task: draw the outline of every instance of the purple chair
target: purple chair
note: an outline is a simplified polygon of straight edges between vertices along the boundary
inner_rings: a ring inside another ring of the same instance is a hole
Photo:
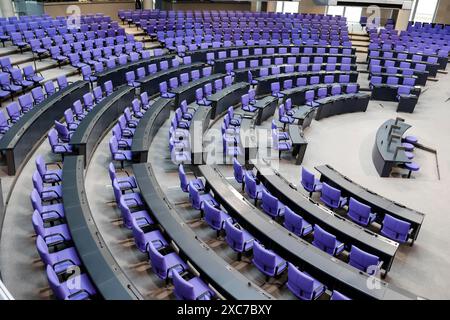
[[[401,220],[393,217],[387,214],[386,214],[382,223],[381,234],[397,242],[404,243],[408,241],[408,238],[411,231],[411,227],[410,223]]]
[[[33,173],[32,178],[34,188],[38,191],[39,195],[43,201],[52,201],[57,200],[62,198],[62,189],[61,185],[57,185],[47,186],[44,185],[44,182],[40,175],[38,170],[37,170]]]
[[[284,124],[284,129],[286,126],[286,124],[292,124],[295,120],[295,119],[288,115],[286,111],[285,112],[285,108],[284,104],[281,104],[279,107],[278,112],[279,118],[278,120],[282,123]]]
[[[47,205],[43,205],[41,199],[37,190],[33,189],[30,197],[33,209],[38,211],[44,221],[59,220],[63,219],[65,215],[64,210],[62,203],[59,203]]]
[[[60,142],[58,138],[58,132],[53,127],[48,133],[48,140],[51,147],[53,153],[57,154],[61,154],[64,159],[64,154],[72,152],[72,148],[69,144]]]
[[[38,211],[34,210],[32,218],[33,227],[37,235],[41,236],[44,240],[47,246],[53,246],[61,244],[64,244],[72,239],[68,228],[66,224],[56,224],[52,225],[49,221],[44,221],[42,217]]]
[[[148,245],[148,250],[149,258],[151,262],[152,269],[160,279],[166,280],[167,285],[173,277],[173,273],[183,274],[188,268],[187,264],[174,252],[172,252],[162,255],[161,252],[156,249],[151,241]]]
[[[126,72],[126,77],[127,85],[131,87],[136,88],[140,87],[140,83],[135,81],[135,75],[134,71],[128,71],[130,72]]]
[[[349,264],[354,267],[369,274],[370,275],[374,275],[378,273],[381,268],[382,262],[377,256],[370,254],[362,250],[357,247],[352,245],[351,250],[349,256]]]
[[[140,224],[136,218],[133,215],[131,218],[131,224],[133,236],[135,240],[136,247],[143,253],[148,252],[149,243],[152,243],[157,250],[168,246],[168,244],[160,230],[155,230],[153,225],[144,225]]]
[[[312,233],[313,229],[312,225],[305,220],[299,215],[298,215],[294,212],[288,207],[286,205],[284,212],[284,224],[283,222],[284,227],[293,233],[300,237],[302,237]]]
[[[287,266],[287,262],[279,256],[272,251],[265,248],[259,243],[256,240],[253,245],[253,257],[252,262],[256,267],[259,270],[266,276],[266,281],[269,281],[269,277],[276,277],[282,274],[286,270]]]
[[[344,249],[344,244],[337,240],[335,236],[327,232],[317,225],[314,225],[314,239],[312,244],[316,247],[329,254],[334,256],[338,256]]]
[[[257,200],[262,200],[262,193],[265,188],[261,183],[257,184],[255,179],[253,175],[248,171],[246,171],[244,177],[244,183],[245,187],[244,189],[247,195],[252,199],[254,199],[256,206]]]
[[[29,111],[33,108],[33,99],[31,93],[28,93],[23,95],[18,98],[21,109],[23,113],[25,113]]]
[[[114,90],[113,87],[112,81],[110,80],[109,80],[104,83],[104,89],[106,96],[108,96],[112,94]]]
[[[174,293],[178,301],[179,300],[211,300],[215,295],[214,291],[211,290],[206,283],[205,283],[198,277],[193,277],[186,281],[179,273],[175,272],[171,274],[173,277]]]
[[[131,150],[119,150],[119,144],[117,139],[114,135],[110,138],[109,142],[109,146],[110,150],[113,160],[118,161],[120,161],[122,169],[124,166],[124,161],[131,161]]]
[[[277,98],[281,98],[285,95],[284,94],[280,92],[280,83],[278,82],[274,82],[272,83],[271,84],[271,92],[272,96]]]
[[[179,178],[180,182],[180,187],[183,192],[189,192],[189,184],[192,182],[196,189],[196,190],[200,191],[204,191],[205,187],[203,182],[200,178],[194,179],[189,182],[188,183],[187,177],[182,164],[181,163],[178,167]]]
[[[241,96],[241,106],[242,110],[249,112],[254,112],[258,109],[250,104],[250,99],[249,94],[245,94]]]
[[[287,286],[290,291],[298,298],[302,300],[315,300],[319,298],[326,291],[326,287],[321,283],[310,276],[306,273],[302,272],[298,269],[292,264],[288,262],[288,279]]]
[[[358,201],[351,197],[350,198],[349,203],[348,216],[355,222],[363,226],[366,226],[372,223],[376,218],[376,213],[371,212],[371,210],[370,206],[368,206]]]
[[[73,275],[64,282],[60,282],[60,279],[57,274],[56,270],[49,265],[47,265],[46,273],[49,284],[57,299],[64,300],[89,300],[96,296],[96,291],[94,287],[87,274]],[[77,285],[73,286],[75,282]]]
[[[250,251],[253,247],[255,240],[253,236],[245,230],[241,228],[238,224],[234,224],[231,220],[225,220],[225,229],[226,237],[225,239],[227,243],[234,251],[238,253],[238,257],[237,258],[240,262],[243,253]]]
[[[204,205],[204,218],[206,222],[212,229],[216,230],[217,234],[217,237],[219,237],[222,230],[224,230],[225,221],[229,220],[231,219],[229,215],[221,209],[217,208],[214,206],[209,202],[205,202]]]
[[[348,84],[346,87],[346,93],[349,94],[353,94],[357,93],[358,89],[358,88],[357,84]]]
[[[36,244],[37,250],[42,261],[46,264],[57,273],[63,273],[70,267],[76,266],[80,266],[81,262],[76,251],[74,247],[68,247],[57,251],[51,252],[47,244],[43,238],[39,234],[36,239]]]
[[[219,204],[210,193],[200,193],[200,189],[197,189],[195,181],[190,181],[188,190],[191,203],[194,209],[199,210],[203,213],[205,201],[206,202],[208,202],[212,205],[219,208]]]
[[[112,183],[113,182],[115,178],[117,182],[121,191],[133,191],[133,189],[137,188],[137,184],[134,176],[130,176],[127,171],[121,171],[121,172],[125,173],[120,176],[118,175],[113,163],[111,162],[109,165],[109,175]]]
[[[58,167],[56,168],[58,169],[50,169],[48,165],[44,161],[43,157],[39,154],[36,158],[35,162],[36,168],[41,178],[44,183],[53,184],[55,184],[61,182],[62,178],[62,172],[61,165],[58,163],[51,163]]]
[[[167,84],[164,80],[164,82],[159,83],[159,85],[161,97],[167,98],[171,98],[175,97],[175,94],[173,93],[168,92],[168,89]]]
[[[340,190],[333,187],[332,187],[326,183],[322,183],[322,190],[320,198],[324,203],[324,204],[330,208],[335,209],[342,208],[347,202],[347,198],[341,196],[341,192]]]
[[[314,101],[315,97],[315,91],[313,90],[307,90],[305,93],[305,97],[306,105],[307,105],[313,108],[318,107],[319,105],[318,103]]]
[[[284,216],[285,206],[285,205],[274,196],[269,193],[266,189],[262,189],[262,207],[263,211],[273,218],[281,217]]]
[[[127,197],[131,194],[120,194],[119,197],[118,206],[120,210],[122,217],[124,225],[127,229],[132,229],[132,223],[133,217],[137,224],[141,227],[147,227],[153,225],[154,223],[146,210],[142,210],[138,209],[137,211],[131,211],[129,205],[128,207],[127,201],[125,197]],[[113,179],[113,187],[118,188],[117,182]]]

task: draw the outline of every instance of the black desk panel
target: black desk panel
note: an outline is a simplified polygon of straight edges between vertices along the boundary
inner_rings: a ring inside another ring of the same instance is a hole
[[[0,140],[0,150],[6,158],[6,162],[8,169],[8,175],[14,175],[21,166],[33,148],[54,125],[54,120],[60,120],[64,115],[64,111],[72,106],[73,102],[81,98],[85,93],[89,92],[89,82],[83,81],[78,81],[57,92],[46,99],[41,103],[35,106],[18,120],[4,135]]]
[[[243,159],[242,163],[244,163],[247,167],[252,159],[256,159],[258,148],[258,138],[257,133],[255,129],[255,124],[256,120],[255,117],[250,114],[244,114],[242,117],[239,133],[239,145],[242,152]]]
[[[86,164],[89,164],[92,153],[100,142],[101,138],[105,134],[107,129],[111,127],[123,112],[125,108],[131,105],[131,102],[134,96],[134,88],[125,85],[118,88],[117,90],[97,104],[95,106],[86,116],[81,122],[71,138],[69,142],[73,149],[73,153],[77,155],[81,155],[85,156]]]
[[[181,65],[175,68],[171,68],[167,70],[163,70],[151,75],[149,75],[144,78],[137,80],[141,85],[140,89],[141,93],[146,91],[150,97],[158,93],[159,93],[159,83],[166,81],[173,77],[179,77],[180,74],[189,72],[196,69],[200,69],[204,64],[199,62],[198,63],[194,63],[186,65]]]
[[[394,131],[390,128],[395,124],[395,119],[390,119],[383,123],[377,131],[376,137],[372,153],[372,159],[375,167],[381,177],[389,177],[393,167],[410,161],[403,150],[397,150],[402,144],[401,138],[404,134],[411,126],[408,124],[399,121],[397,125],[401,128]],[[400,137],[399,138],[390,140],[390,136],[394,134]]]
[[[299,65],[305,65],[301,63],[296,63],[294,64],[290,64],[274,65],[276,64],[266,66],[262,66],[252,67],[237,69],[236,66],[233,71],[235,74],[235,81],[248,81],[248,72],[251,71],[253,78],[259,77],[259,73],[262,68],[268,68],[269,70],[274,67],[280,67],[280,74],[286,73],[286,66],[293,66],[296,71]],[[357,71],[357,64],[350,64],[350,71]],[[321,63],[321,70],[326,72],[327,63]],[[313,62],[306,65],[308,67],[308,71],[312,71]],[[343,64],[336,64],[336,71],[341,71],[340,68]]]
[[[189,107],[195,108],[196,110],[192,119],[191,124],[189,130],[190,136],[191,156],[191,160],[192,164],[196,165],[200,165],[206,163],[207,154],[204,143],[203,137],[209,126],[212,110],[211,106],[198,105],[195,103],[189,105]]]
[[[274,54],[252,55],[246,56],[242,56],[230,58],[216,59],[214,63],[214,68],[215,72],[226,72],[225,65],[228,63],[237,63],[237,61],[246,61],[246,65],[249,65],[250,60],[258,60],[261,65],[263,59],[270,59],[270,64],[275,64],[275,58],[283,58],[283,63],[286,64],[288,57],[297,57],[298,60],[302,57],[308,57],[312,58],[317,57],[323,57],[325,61],[329,57],[336,57],[336,63],[341,63],[343,58],[350,58],[350,64],[356,64],[356,55],[332,54],[305,54],[301,53],[297,54],[288,53],[284,54],[279,54]]]
[[[331,290],[337,290],[354,299],[420,299],[417,296],[378,279],[373,279],[368,275],[324,252],[291,233],[256,208],[239,193],[215,167],[204,165],[197,168],[206,180],[206,187],[213,192],[214,196],[234,219],[267,247],[273,250],[283,258],[298,266],[323,283]],[[379,289],[372,289],[367,286],[368,282],[379,285]]]
[[[288,132],[292,143],[292,155],[296,160],[296,165],[300,165],[302,163],[306,150],[308,144],[305,138],[304,139],[303,131],[302,127],[297,124],[289,124],[288,128]]]
[[[373,85],[371,98],[372,100],[389,101],[397,101],[397,97],[398,89],[399,85],[380,84],[377,84]],[[412,88],[410,93],[419,97],[421,92],[421,88],[416,86]]]
[[[425,214],[406,207],[403,205],[383,197],[363,187],[337,171],[332,167],[328,165],[316,166],[316,168],[321,174],[320,180],[325,182],[340,189],[344,196],[350,196],[361,202],[365,203],[371,207],[373,211],[377,213],[379,223],[384,219],[384,214],[388,214],[394,217],[410,223],[413,230],[411,237],[413,242],[417,239],[420,229],[425,217]]]
[[[169,90],[170,92],[175,94],[175,107],[178,107],[180,105],[181,101],[186,100],[188,104],[189,104],[195,101],[195,92],[198,88],[202,88],[206,83],[211,83],[214,89],[214,81],[218,79],[222,79],[227,75],[219,73],[220,74],[213,74],[207,77],[203,77],[199,79],[190,82],[185,85]]]
[[[282,44],[278,45],[269,45],[236,46],[214,48],[200,49],[192,51],[186,51],[185,54],[191,56],[192,61],[206,61],[206,54],[212,52],[216,55],[218,52],[223,51],[227,52],[228,57],[232,50],[238,50],[239,56],[243,56],[242,51],[243,50],[248,48],[249,54],[254,55],[256,49],[261,47],[265,53],[265,48],[274,48],[277,52],[281,48],[287,48],[289,52],[289,50],[294,47],[298,47],[300,52],[303,53],[305,47],[311,47],[316,53],[318,48],[325,48],[328,53],[330,48],[338,48],[338,53],[342,53],[344,49],[351,49],[351,54],[356,54],[356,48],[339,46],[323,45],[293,45],[295,44],[287,45]]]
[[[178,213],[167,200],[165,196],[159,187],[150,164],[133,164],[133,170],[142,196],[152,215],[180,250],[180,256],[184,259],[189,260],[200,273],[200,277],[212,284],[226,299],[245,300],[264,300],[273,299],[273,297],[252,283],[239,272],[227,265],[226,262],[197,237],[187,224],[181,219]]]
[[[332,96],[324,98],[314,101],[320,104],[316,109],[316,114],[315,119],[318,120],[328,117],[347,113],[358,112],[365,112],[367,108],[370,98],[370,94],[364,93],[357,93],[353,94],[347,94]]]
[[[64,160],[62,189],[64,210],[68,226],[70,230],[75,246],[83,264],[98,291],[103,298],[107,300],[143,300],[144,298],[134,285],[127,277],[110,252],[97,227],[91,212],[86,194],[84,176],[84,156],[67,155]]]
[[[305,128],[309,127],[315,114],[315,109],[311,107],[304,105],[293,108],[294,109],[294,113],[292,117],[297,120],[298,125],[304,130]],[[285,95],[284,100],[285,100],[289,97]]]
[[[406,51],[388,50],[374,49],[370,49],[369,52],[372,51],[377,51],[382,55],[386,52],[392,52],[393,54],[393,58],[397,59],[399,54],[403,53],[407,55],[407,60],[412,60],[412,59],[414,55],[421,56],[422,59],[425,59],[422,61],[418,61],[419,63],[422,62],[426,62],[429,56],[430,57],[435,57],[438,59],[438,63],[439,65],[438,69],[445,70],[448,62],[448,57],[441,57],[436,54],[415,53],[410,52]],[[373,57],[374,59],[377,57]]]
[[[106,70],[100,73],[96,73],[95,75],[97,78],[97,85],[102,85],[106,82],[110,80],[112,81],[114,87],[117,87],[121,85],[126,83],[126,78],[125,73],[131,71],[135,71],[141,67],[145,67],[147,72],[147,67],[149,64],[158,63],[163,60],[168,60],[170,67],[171,65],[171,60],[176,57],[174,54],[169,54],[167,55],[157,56],[147,59],[141,60],[134,62],[130,62],[124,65],[119,65],[114,68]]]
[[[310,78],[314,76],[318,76],[320,83],[324,83],[324,78],[329,75],[334,76],[333,83],[339,83],[339,75],[350,75],[350,82],[356,83],[358,78],[358,72],[354,71],[324,71],[314,72],[310,72],[297,72],[272,75],[257,78],[258,82],[256,90],[256,95],[263,95],[271,93],[271,84],[275,82],[279,82],[281,88],[283,81],[288,80],[292,80],[295,87],[296,78],[306,78],[308,83],[310,82]]]
[[[206,99],[212,102],[211,107],[212,108],[211,115],[211,119],[214,119],[218,117],[223,115],[223,113],[227,111],[228,107],[233,106],[241,102],[241,97],[249,91],[250,85],[246,82],[240,82],[231,85],[218,92],[211,95]]]
[[[173,99],[164,98],[160,97],[155,100],[144,114],[144,115],[140,120],[136,128],[132,141],[131,149],[133,162],[138,163],[147,162],[148,158],[148,153],[151,144],[157,132],[164,123],[170,116],[170,110],[173,105]]]
[[[271,96],[266,96],[266,97],[256,100],[256,102],[252,106],[256,108],[257,108],[257,113],[255,123],[257,125],[261,125],[261,123],[270,118],[275,114],[276,109],[278,105],[278,98]]]

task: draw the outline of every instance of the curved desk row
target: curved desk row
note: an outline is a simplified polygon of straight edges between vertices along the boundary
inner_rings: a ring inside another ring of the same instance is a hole
[[[179,255],[193,265],[200,273],[200,277],[208,282],[227,299],[246,300],[266,300],[273,299],[273,297],[252,283],[239,272],[230,266],[203,242],[197,236],[181,218],[177,212],[168,201],[158,184],[157,180],[153,172],[151,164],[145,163],[133,164],[133,171],[143,199],[152,215],[156,219],[170,239],[176,244],[180,251]]]
[[[413,74],[412,75],[416,77],[416,85],[418,85],[425,86],[427,82],[429,74],[429,72],[425,70],[426,71],[422,71],[413,69],[407,69],[398,67],[396,72],[400,72],[403,76],[409,77],[403,73],[403,70],[412,70]],[[387,72],[387,67],[382,66],[381,69],[381,73],[389,74]],[[370,72],[369,77],[370,80],[370,76],[378,76],[378,73]],[[370,71],[370,67],[368,64],[368,68]],[[398,75],[393,75],[396,76]]]
[[[256,90],[256,95],[262,95],[271,93],[271,84],[275,82],[280,82],[280,87],[282,87],[282,82],[286,80],[292,80],[294,86],[297,78],[306,78],[309,84],[311,77],[317,76],[320,80],[318,82],[323,83],[326,76],[333,76],[333,83],[339,83],[339,77],[342,75],[349,75],[350,82],[356,83],[358,78],[358,72],[354,71],[320,71],[318,72],[297,72],[280,74],[272,75],[256,78],[258,82]]]
[[[223,79],[226,75],[221,73],[218,73],[205,77],[192,81],[186,84],[170,90],[168,91],[175,94],[174,101],[176,108],[180,105],[181,101],[186,100],[188,104],[189,104],[195,101],[195,91],[199,88],[203,88],[204,84],[211,83],[218,79]]]
[[[397,97],[399,85],[383,84],[372,84],[372,93],[371,98],[372,100],[389,101],[397,101]],[[421,88],[417,86],[415,86],[411,88],[411,94],[416,96],[419,97],[421,92]]]
[[[428,57],[433,57],[437,58],[439,66],[438,68],[442,70],[445,70],[448,62],[448,56],[446,57],[442,57],[435,54],[416,53],[412,53],[408,51],[387,50],[377,49],[369,49],[369,55],[371,51],[378,52],[380,53],[378,54],[384,54],[384,52],[390,52],[392,53],[394,58],[398,58],[399,53],[400,54],[406,54],[408,60],[412,60],[414,55],[419,56],[423,59],[428,59]],[[420,62],[427,62],[425,61],[417,61]],[[372,57],[375,58],[377,57]]]
[[[326,97],[314,101],[320,105],[316,109],[316,114],[315,119],[318,120],[331,116],[349,113],[358,112],[365,112],[367,108],[370,98],[370,94],[366,93],[355,93],[351,94],[345,94]]]
[[[154,137],[159,129],[170,116],[170,111],[173,105],[173,99],[159,97],[151,105],[149,109],[145,112],[143,117],[139,121],[133,136],[131,148],[133,162],[137,163],[148,162],[148,152]]]
[[[318,84],[296,87],[290,89],[282,90],[281,92],[284,96],[284,101],[289,98],[291,99],[293,105],[297,106],[301,106],[306,104],[305,93],[310,90],[314,90],[316,96],[319,89],[322,88],[327,88],[327,95],[331,95],[331,90],[334,85],[340,85],[343,93],[345,92],[347,85],[353,84],[357,86],[359,92],[359,83],[349,83],[345,84],[339,83],[332,83],[330,84]]]
[[[398,78],[400,83],[403,83],[404,79],[409,78],[411,78],[415,80],[415,82],[414,80],[415,85],[420,85],[424,86],[426,83],[427,78],[426,80],[425,78],[425,83],[419,83],[418,78],[417,76],[413,75],[407,75],[394,73],[380,72],[382,73],[374,72],[370,72],[369,75],[368,79],[371,80],[371,78],[375,76],[377,77],[381,77],[381,82],[383,83],[387,83],[388,76],[389,77],[394,77]]]
[[[317,171],[321,174],[320,180],[340,189],[344,197],[345,196],[350,196],[363,203],[365,203],[371,207],[373,211],[377,213],[378,219],[381,222],[384,214],[388,214],[394,217],[410,223],[413,231],[410,235],[413,243],[417,239],[420,229],[425,217],[425,214],[406,207],[403,205],[383,197],[363,187],[337,171],[332,167],[328,165],[323,165],[315,167]]]
[[[104,135],[106,130],[123,114],[124,109],[130,105],[133,98],[135,89],[125,85],[120,87],[109,96],[105,98],[92,109],[80,123],[78,127],[72,136],[69,143],[72,147],[73,153],[77,155],[84,155],[86,165],[88,165],[90,161],[93,152]]]
[[[213,94],[206,99],[211,102],[211,119],[214,119],[220,116],[227,111],[228,107],[233,106],[241,102],[241,97],[249,91],[250,85],[246,82],[239,82],[227,87],[220,91]]]
[[[324,58],[325,62],[330,57],[336,57],[336,63],[341,63],[343,58],[350,58],[350,64],[356,64],[356,55],[332,54],[301,54],[303,53],[295,54],[287,53],[285,54],[269,54],[257,55],[241,56],[230,58],[216,59],[214,62],[214,68],[215,72],[225,72],[226,70],[225,65],[228,63],[234,63],[235,67],[237,67],[237,61],[245,61],[248,66],[251,60],[258,60],[261,65],[263,59],[270,59],[270,64],[275,64],[275,58],[283,58],[283,63],[287,65],[287,59],[290,57],[296,57],[297,60],[296,63],[299,62],[301,57],[307,57],[311,58],[320,57]]]
[[[82,262],[94,284],[103,298],[107,300],[143,300],[144,298],[130,281],[117,263],[109,250],[98,229],[92,216],[85,190],[84,169],[85,164],[83,156],[67,155],[64,160],[62,186],[63,202],[64,210],[68,226],[77,251]]]
[[[325,230],[336,236],[339,241],[345,243],[347,251],[353,245],[365,251],[378,256],[383,263],[382,267],[385,271],[385,275],[390,270],[396,253],[398,249],[398,243],[375,233],[356,224],[349,220],[342,217],[299,192],[295,186],[290,183],[276,171],[271,168],[264,160],[259,159],[253,163],[257,171],[257,177],[271,193],[277,197],[281,202],[300,215],[312,224],[317,224]]]
[[[168,60],[170,66],[172,61],[169,61],[177,56],[173,54],[167,54],[169,55],[155,56],[148,59],[142,59],[136,62],[130,62],[126,64],[115,67],[96,74],[93,76],[97,77],[97,85],[102,85],[109,80],[112,81],[113,86],[116,87],[126,83],[126,78],[125,76],[126,72],[133,71],[141,67],[145,67],[150,64],[159,62],[163,60]]]
[[[294,109],[294,113],[292,117],[293,118],[297,121],[297,125],[301,127],[302,129],[303,130],[310,126],[315,114],[315,109],[311,107],[305,105],[301,105],[293,108]],[[285,96],[283,102],[283,104],[288,97],[289,99],[289,96]]]
[[[351,49],[351,54],[355,54],[356,50],[355,48],[339,46],[321,45],[264,45],[255,45],[251,46],[240,46],[224,47],[214,48],[202,49],[191,51],[186,51],[185,54],[191,56],[192,61],[207,61],[206,57],[207,53],[217,53],[221,51],[226,51],[229,56],[232,50],[237,50],[239,56],[244,56],[242,51],[247,49],[250,55],[255,55],[255,49],[275,48],[277,51],[281,48],[285,48],[289,51],[293,48],[299,48],[300,53],[304,53],[305,47],[313,48],[313,52],[317,52],[317,48],[323,48],[329,53],[331,48],[334,48],[338,50],[338,53],[342,53],[344,49]]]
[[[215,198],[239,224],[259,240],[267,247],[273,250],[284,259],[299,266],[313,277],[326,285],[329,289],[336,290],[354,299],[358,298],[387,300],[392,299],[418,299],[419,297],[385,282],[370,276],[339,260],[315,247],[311,244],[289,232],[247,201],[227,180],[215,167],[204,165],[197,168],[206,181],[207,190],[212,190]],[[374,289],[367,287],[369,282],[379,289]]]
[[[380,66],[384,66],[386,61],[394,61],[394,65],[395,67],[399,67],[401,62],[407,62],[411,64],[411,68],[415,69],[417,64],[422,64],[426,65],[426,69],[429,73],[430,76],[435,77],[436,77],[439,66],[439,64],[437,63],[432,63],[424,61],[416,61],[408,59],[404,59],[388,58],[381,57],[371,58],[369,56],[369,65],[371,64],[371,60],[380,60]]]
[[[308,67],[306,71],[312,72],[313,66],[317,65],[312,63],[306,64],[299,63],[291,64],[286,63],[286,64],[277,65],[275,64],[253,67],[241,68],[242,69],[236,68],[232,71],[235,73],[235,81],[248,81],[248,74],[249,70],[252,74],[252,77],[255,78],[259,76],[259,71],[263,68],[271,69],[276,67],[280,67],[280,74],[287,73],[286,68],[287,66],[291,66],[297,69],[300,65]],[[325,71],[327,67],[328,63],[321,63],[320,66],[320,70]],[[357,71],[357,64],[350,64],[350,71]],[[335,65],[337,71],[347,71],[345,70],[341,70],[341,66],[344,65],[339,63]],[[313,71],[316,72],[318,71]]]
[[[204,64],[200,62],[194,63],[185,65],[181,65],[177,67],[173,68],[173,67],[166,70],[162,70],[153,74],[147,76],[141,79],[136,80],[141,86],[141,92],[147,92],[150,97],[158,93],[159,93],[159,83],[166,81],[173,77],[177,77],[183,73],[187,73],[195,69],[200,69]]]
[[[89,92],[89,82],[83,81],[78,81],[63,89],[58,91],[33,108],[19,119],[4,135],[0,140],[0,151],[6,158],[6,162],[8,171],[8,175],[15,175],[18,169],[20,168],[30,152],[54,124],[54,120],[63,118],[65,110],[77,100],[82,98],[85,93]]]

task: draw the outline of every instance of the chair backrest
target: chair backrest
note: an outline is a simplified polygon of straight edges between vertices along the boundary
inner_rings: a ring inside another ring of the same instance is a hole
[[[386,214],[382,224],[383,226],[381,231],[383,235],[387,236],[391,239],[401,242],[407,242],[408,236],[411,226],[411,224],[405,221],[395,218],[390,215]]]
[[[278,215],[279,203],[277,198],[269,193],[266,189],[262,189],[262,207],[265,212],[271,216],[274,217]]]
[[[264,270],[268,272],[273,272],[273,270],[277,267],[276,264],[276,255],[272,252],[263,247],[261,244],[256,241],[255,241],[253,245],[253,262],[257,265],[258,265]]]
[[[172,274],[173,278],[174,292],[178,300],[196,300],[196,298],[194,286],[187,281],[183,279],[183,277],[177,272],[173,272]]]
[[[242,231],[235,227],[231,221],[227,220],[225,223],[226,241],[227,243],[233,250],[241,252],[243,250],[244,244],[244,236]]]
[[[289,289],[297,295],[303,298],[308,299],[312,299],[314,287],[314,280],[310,277],[296,268],[292,263],[288,263],[288,285]]]
[[[376,273],[378,266],[379,261],[379,257],[366,252],[353,245],[352,244],[349,259],[349,264],[358,269],[367,273],[372,274]]]
[[[168,269],[165,257],[160,253],[156,249],[153,243],[149,242],[148,246],[149,252],[148,250],[150,261],[151,261],[152,269],[157,275],[159,277],[162,279],[166,279],[168,275],[167,274]]]
[[[330,186],[329,184],[325,183],[323,183],[321,196],[320,199],[327,205],[333,208],[336,208],[339,204],[340,199],[341,195],[341,191],[340,190]]]
[[[336,246],[336,237],[330,233],[327,232],[317,225],[315,225],[314,228],[314,238],[313,245],[330,254],[334,254],[334,250]]]
[[[314,174],[304,167],[302,167],[302,176],[301,183],[304,188],[309,192],[313,192],[314,191],[315,183],[315,178]]]

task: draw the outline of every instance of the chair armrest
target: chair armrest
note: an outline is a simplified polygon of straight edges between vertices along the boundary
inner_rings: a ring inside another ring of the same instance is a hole
[[[177,264],[173,266],[169,268],[168,267],[167,273],[167,277],[169,276],[171,271],[177,267],[179,266],[181,267],[183,271],[185,271],[184,266],[181,264]]]

